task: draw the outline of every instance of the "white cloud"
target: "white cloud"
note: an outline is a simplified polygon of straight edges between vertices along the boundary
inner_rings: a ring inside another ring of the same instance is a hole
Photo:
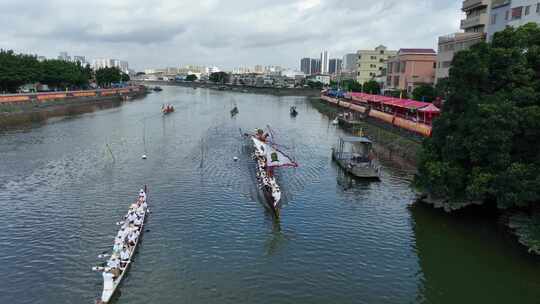
[[[153,66],[177,66],[187,64],[213,64],[228,68],[239,65],[274,64],[297,67],[299,58],[306,56],[316,56],[322,49],[328,49],[332,55],[340,56],[345,53],[382,44],[395,49],[401,47],[436,47],[437,36],[458,31],[460,14],[460,1],[450,0],[334,0],[236,0],[232,1],[208,0],[197,1],[173,0],[148,1],[110,0],[87,1],[71,0],[2,0],[0,5],[0,47],[22,52],[35,53],[55,57],[61,50],[90,57],[112,57],[125,59],[138,69]]]

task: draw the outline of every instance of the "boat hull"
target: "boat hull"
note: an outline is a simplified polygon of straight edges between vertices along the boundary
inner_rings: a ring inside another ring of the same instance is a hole
[[[142,238],[144,232],[144,228],[148,213],[148,207],[144,214],[142,223],[139,229],[139,236],[136,241],[132,251],[131,251],[129,259],[127,265],[119,276],[113,283],[112,288],[108,289],[103,288],[101,299],[96,302],[102,304],[109,303],[111,299],[115,294],[118,288],[121,284],[125,276],[129,270],[134,256],[137,251],[140,242]],[[147,197],[147,205],[148,203],[148,195]]]
[[[373,180],[380,180],[379,170],[373,165],[371,161],[370,162],[354,163],[354,165],[344,160],[338,158],[335,151],[332,151],[332,158],[344,171],[353,176],[360,179]]]

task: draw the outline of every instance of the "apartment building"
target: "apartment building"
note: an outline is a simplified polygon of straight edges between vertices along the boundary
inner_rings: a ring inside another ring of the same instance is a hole
[[[462,7],[462,11],[465,13],[466,17],[465,19],[461,20],[460,28],[466,32],[486,32],[486,28],[488,24],[489,19],[488,14],[490,7],[491,0],[467,0],[463,2]]]
[[[392,57],[388,60],[386,85],[385,88],[389,90],[405,90],[410,94],[418,85],[425,84],[429,84],[433,85],[435,80],[436,56],[436,52],[432,49],[414,49],[400,49],[396,56]]]
[[[357,51],[358,58],[357,61],[357,80],[359,83],[363,83],[373,79],[386,67],[387,62],[389,58],[395,56],[398,52],[393,50],[388,50],[386,46],[380,45],[373,50],[361,50]]]
[[[485,40],[485,34],[481,32],[472,32],[468,33],[455,33],[450,35],[438,37],[438,49],[436,61],[436,73],[435,84],[440,80],[449,76],[449,70],[455,53],[461,50],[467,49],[473,45]]]
[[[487,41],[492,41],[494,33],[504,30],[507,26],[518,27],[530,22],[540,23],[540,1],[536,0],[492,0],[489,20],[489,24],[487,30]]]

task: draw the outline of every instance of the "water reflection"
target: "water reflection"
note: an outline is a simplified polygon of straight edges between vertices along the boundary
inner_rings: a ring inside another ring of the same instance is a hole
[[[540,278],[537,270],[540,265],[540,260],[525,253],[523,249],[518,247],[513,239],[506,237],[504,231],[494,223],[494,219],[476,214],[471,215],[465,214],[450,215],[423,205],[415,205],[410,208],[414,224],[413,228],[416,241],[416,249],[421,269],[419,291],[421,303],[536,303],[540,297]]]

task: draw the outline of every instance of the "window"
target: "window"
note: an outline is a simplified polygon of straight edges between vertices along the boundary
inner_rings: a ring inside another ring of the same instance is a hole
[[[358,56],[359,61],[362,57],[362,55],[358,55]]]
[[[433,68],[436,69],[437,65],[436,67],[436,62],[433,62]]]
[[[537,3],[536,8],[536,12],[539,13],[540,13],[540,3]]]
[[[519,7],[512,8],[512,20],[514,20],[521,19],[522,15],[523,7],[521,6]]]
[[[382,50],[381,49],[380,54],[384,54],[384,50]]]
[[[524,15],[526,16],[530,14],[530,5],[529,5],[525,7],[525,11]]]
[[[505,13],[505,20],[508,20],[509,18],[509,11],[508,9]]]
[[[375,60],[378,58],[375,56],[371,56],[371,60]]]
[[[383,57],[382,59],[381,57],[379,60],[380,63],[383,63],[384,61]]]
[[[497,14],[494,14],[492,15],[491,16],[490,24],[496,24]]]

